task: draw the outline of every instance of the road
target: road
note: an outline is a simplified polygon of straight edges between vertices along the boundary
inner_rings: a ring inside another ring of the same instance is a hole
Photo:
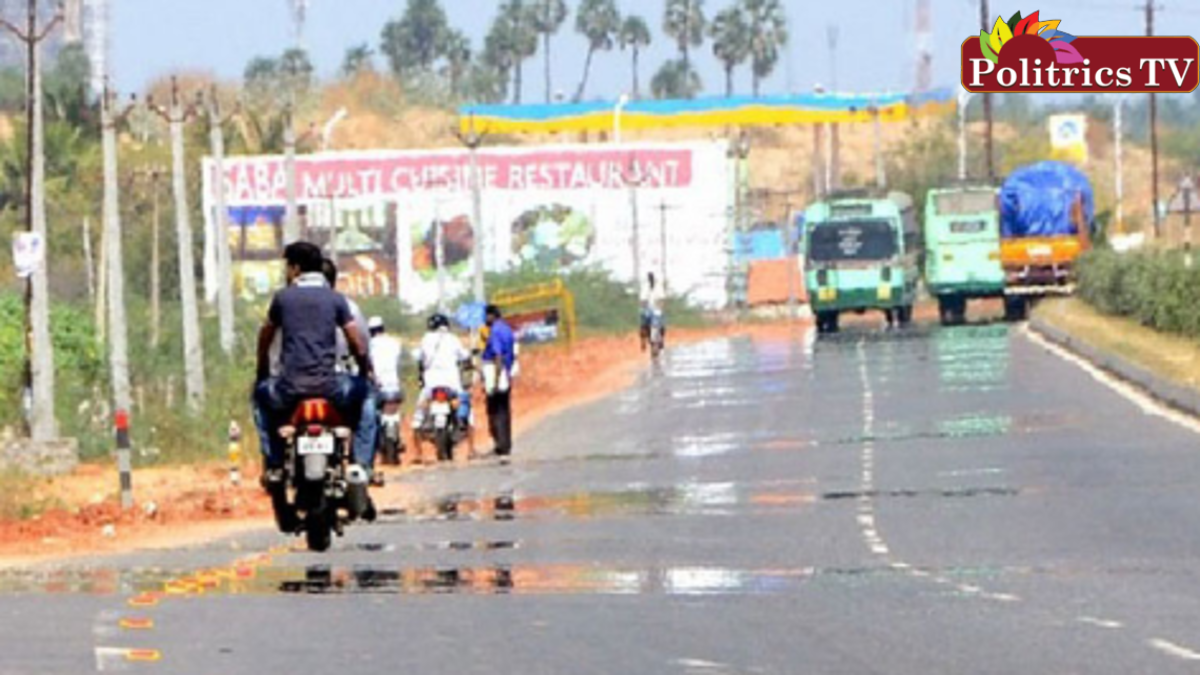
[[[1200,535],[1200,449],[1195,432],[1137,404],[1031,339],[1022,328],[995,325],[882,333],[855,329],[819,343],[810,333],[771,339],[726,339],[678,348],[629,390],[551,419],[521,440],[516,463],[404,475],[413,506],[385,512],[380,524],[353,529],[328,555],[312,555],[267,532],[178,551],[140,553],[77,565],[0,574],[0,673],[82,673],[96,670],[180,674],[307,672],[368,673],[1176,673],[1200,669]],[[141,592],[171,590],[154,599]]]

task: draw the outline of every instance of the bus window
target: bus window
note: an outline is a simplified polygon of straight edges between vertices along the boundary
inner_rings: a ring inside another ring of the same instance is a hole
[[[898,252],[896,231],[888,221],[868,220],[827,223],[818,224],[811,229],[809,251],[809,259],[817,262],[840,261],[873,261],[893,258]]]
[[[994,191],[987,191],[976,190],[972,191],[947,192],[935,194],[934,199],[934,208],[938,215],[968,215],[992,212],[996,210],[996,195]]]

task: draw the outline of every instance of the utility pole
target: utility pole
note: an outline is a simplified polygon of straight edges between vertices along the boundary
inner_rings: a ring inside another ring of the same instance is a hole
[[[642,282],[639,212],[638,189],[644,179],[636,167],[635,155],[631,153],[629,157],[628,164],[625,174],[625,181],[629,189],[629,194],[631,214],[631,251],[632,255],[634,288],[640,293]]]
[[[1183,204],[1183,212],[1185,265],[1190,268],[1193,264],[1191,236],[1191,229],[1190,229],[1193,204],[1193,195],[1195,188],[1195,183],[1192,175],[1187,175],[1181,182],[1181,189]]]
[[[873,140],[876,180],[877,186],[881,191],[887,188],[887,181],[886,168],[883,151],[883,140],[881,114],[881,110],[877,104],[873,104],[871,109],[873,113],[874,141]]]
[[[225,202],[225,176],[224,165],[225,151],[224,126],[230,119],[223,116],[215,84],[207,100],[207,111],[210,127],[210,142],[213,159],[213,183],[215,193],[214,206],[215,212],[207,239],[212,241],[215,248],[220,346],[226,357],[231,357],[235,344],[234,303],[232,281],[232,265],[228,234],[227,213]]]
[[[475,131],[474,116],[469,119],[469,129],[466,134],[456,133],[459,140],[469,151],[469,162],[472,198],[472,215],[474,238],[474,278],[473,288],[475,301],[482,304],[486,302],[484,258],[486,236],[482,210],[482,199],[483,183],[478,164],[478,150],[482,143],[484,137]]]
[[[114,110],[115,96],[106,86],[102,92],[101,111],[104,186],[103,209],[104,244],[106,253],[109,334],[108,339],[114,409],[127,415],[131,411],[132,403],[129,368],[126,305],[124,290],[124,274],[118,160],[117,127],[127,116],[132,106],[120,112]]]
[[[180,98],[177,78],[172,78],[171,102],[167,110],[156,106],[155,111],[168,122],[170,128],[173,168],[173,189],[176,212],[176,228],[184,345],[185,384],[189,408],[194,414],[202,409],[205,398],[205,381],[203,347],[201,337],[194,270],[194,258],[185,169],[184,125],[196,115],[196,106],[184,105]]]
[[[161,280],[160,271],[161,267],[160,240],[161,209],[160,204],[160,173],[158,169],[153,169],[150,174],[152,197],[152,241],[150,282],[151,286],[150,313],[151,317],[150,338],[151,347],[157,350],[161,340]]]
[[[1114,104],[1113,124],[1115,169],[1115,191],[1116,229],[1118,233],[1124,234],[1124,204],[1123,143],[1123,118],[1124,98],[1118,95]]]
[[[840,188],[840,124],[836,123],[828,123],[827,149],[828,163],[826,167],[826,184],[831,191]],[[839,27],[831,24],[827,29],[828,47],[830,52],[831,74],[831,93],[836,96],[839,90],[838,85],[837,53],[839,38]]]
[[[64,18],[61,9],[49,23],[38,29],[38,0],[27,0],[27,26],[23,29],[0,18],[0,25],[27,48],[26,109],[27,122],[26,195],[26,231],[41,241],[42,258],[25,282],[25,358],[23,378],[23,398],[27,403],[26,430],[34,440],[50,440],[59,436],[55,412],[53,344],[51,340],[48,277],[46,254],[48,250],[44,187],[45,177],[45,160],[43,152],[43,125],[42,79],[39,60],[41,44]]]
[[[994,120],[992,96],[990,93],[983,93],[983,107],[986,124],[985,152],[986,156],[986,172],[989,183],[995,183],[996,177],[994,155]],[[990,13],[988,0],[980,0],[981,29],[990,33],[991,26],[989,25]]]
[[[1149,121],[1152,159],[1153,211],[1154,235],[1155,239],[1161,238],[1161,218],[1159,206],[1160,196],[1158,149],[1157,106],[1156,94],[1151,92],[1149,96]],[[1145,7],[1146,31],[1147,36],[1154,36],[1154,23],[1156,7],[1153,0],[1147,0]]]
[[[286,204],[284,228],[284,246],[300,240],[300,234],[296,177],[296,147],[297,141],[294,126],[294,101],[289,97],[284,114],[284,130],[285,156],[284,161]]]
[[[958,95],[958,110],[959,136],[958,140],[959,158],[959,164],[958,175],[960,181],[965,182],[968,177],[968,147],[966,130],[967,128],[967,117],[969,102],[972,95],[970,92],[964,91]]]
[[[668,294],[669,289],[668,282],[668,243],[667,228],[668,222],[667,213],[675,208],[664,200],[659,204],[660,216],[660,253],[661,257],[660,262],[661,286],[664,296]]]

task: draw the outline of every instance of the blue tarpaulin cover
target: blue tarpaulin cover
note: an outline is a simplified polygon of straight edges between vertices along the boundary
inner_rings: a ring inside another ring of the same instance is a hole
[[[1083,217],[1090,231],[1094,230],[1095,211],[1093,190],[1087,176],[1073,166],[1060,162],[1046,161],[1016,170],[1005,182],[1000,192],[1001,232],[1003,238],[1048,237],[1079,234],[1072,217],[1072,208],[1077,199],[1082,198]]]

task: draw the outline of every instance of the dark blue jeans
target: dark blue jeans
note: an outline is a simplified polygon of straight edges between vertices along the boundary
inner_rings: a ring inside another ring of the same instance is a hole
[[[378,422],[375,397],[369,382],[363,378],[341,375],[329,394],[315,395],[300,393],[293,390],[286,381],[279,378],[270,378],[257,383],[254,393],[254,419],[259,432],[261,448],[269,468],[282,467],[286,453],[286,446],[276,430],[288,423],[297,405],[306,398],[327,398],[348,423],[352,423],[355,429],[353,448],[356,463],[369,468],[373,462]]]

